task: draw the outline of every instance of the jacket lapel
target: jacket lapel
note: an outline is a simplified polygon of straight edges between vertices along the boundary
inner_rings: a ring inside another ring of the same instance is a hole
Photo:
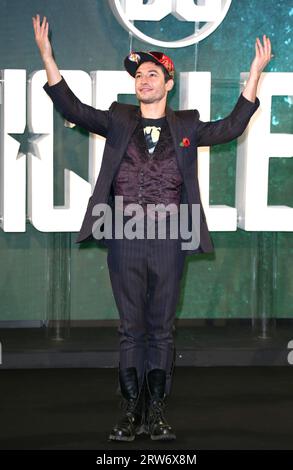
[[[113,159],[112,169],[113,175],[119,167],[120,163],[129,143],[130,139],[138,124],[140,119],[140,109],[138,108],[130,111],[128,115],[125,115],[124,125],[119,127],[119,131],[114,138],[119,142],[119,146],[115,147],[115,152],[112,152],[110,159]]]
[[[184,160],[183,155],[179,146],[179,144],[184,134],[184,132],[180,121],[176,116],[174,112],[171,108],[167,106],[166,109],[166,115],[173,141],[176,156],[179,167],[181,171],[182,175],[184,175]]]

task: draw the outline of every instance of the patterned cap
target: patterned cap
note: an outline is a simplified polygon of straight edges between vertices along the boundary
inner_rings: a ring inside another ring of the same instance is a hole
[[[132,52],[125,58],[124,63],[125,68],[130,75],[134,77],[137,69],[142,63],[150,61],[163,66],[167,72],[170,78],[174,79],[175,71],[174,63],[168,56],[161,52],[155,51],[148,51],[146,52],[142,51],[137,52]]]

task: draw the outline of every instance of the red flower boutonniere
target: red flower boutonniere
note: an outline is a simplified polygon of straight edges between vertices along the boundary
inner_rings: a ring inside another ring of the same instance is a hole
[[[188,137],[184,137],[180,143],[180,145],[179,143],[180,147],[189,147],[190,145],[190,141]]]

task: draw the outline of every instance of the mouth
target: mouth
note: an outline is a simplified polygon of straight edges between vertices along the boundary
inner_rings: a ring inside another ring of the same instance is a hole
[[[152,91],[152,89],[150,88],[144,87],[146,88],[142,88],[141,87],[140,92],[145,92]]]

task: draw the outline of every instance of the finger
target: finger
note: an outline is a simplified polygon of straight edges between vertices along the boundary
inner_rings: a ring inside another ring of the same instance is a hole
[[[47,24],[46,18],[44,22],[43,20],[41,31],[42,38],[44,38],[46,35],[46,27],[48,23]]]
[[[262,45],[260,40],[257,36],[256,41],[258,46],[261,50]]]
[[[255,44],[255,53],[257,57],[259,56],[259,52],[258,47],[256,41]]]
[[[40,18],[38,13],[36,16],[36,32],[39,33],[40,27]]]
[[[266,41],[266,59],[268,62],[271,58],[271,44],[269,39],[267,36]]]
[[[266,35],[263,36],[264,40],[264,51],[266,56],[269,56],[269,40],[266,36]]]
[[[258,55],[259,57],[262,53],[262,46],[260,41],[258,37],[256,39],[256,46],[258,51]]]
[[[268,47],[269,57],[271,57],[272,56],[271,51],[272,47],[271,49],[271,42],[269,38],[268,39]]]
[[[257,40],[259,47],[259,49],[262,53],[264,49],[264,47],[260,39],[258,38],[257,37],[258,41]],[[264,43],[264,40],[263,41]]]
[[[267,36],[266,38],[266,50],[267,58],[270,59],[271,57],[271,45],[270,40]]]
[[[259,52],[262,57],[264,53],[264,48],[260,40],[259,39],[258,37],[257,39],[257,43],[259,48]]]
[[[46,17],[44,16],[41,27],[42,34],[44,31],[44,29],[46,25]]]

